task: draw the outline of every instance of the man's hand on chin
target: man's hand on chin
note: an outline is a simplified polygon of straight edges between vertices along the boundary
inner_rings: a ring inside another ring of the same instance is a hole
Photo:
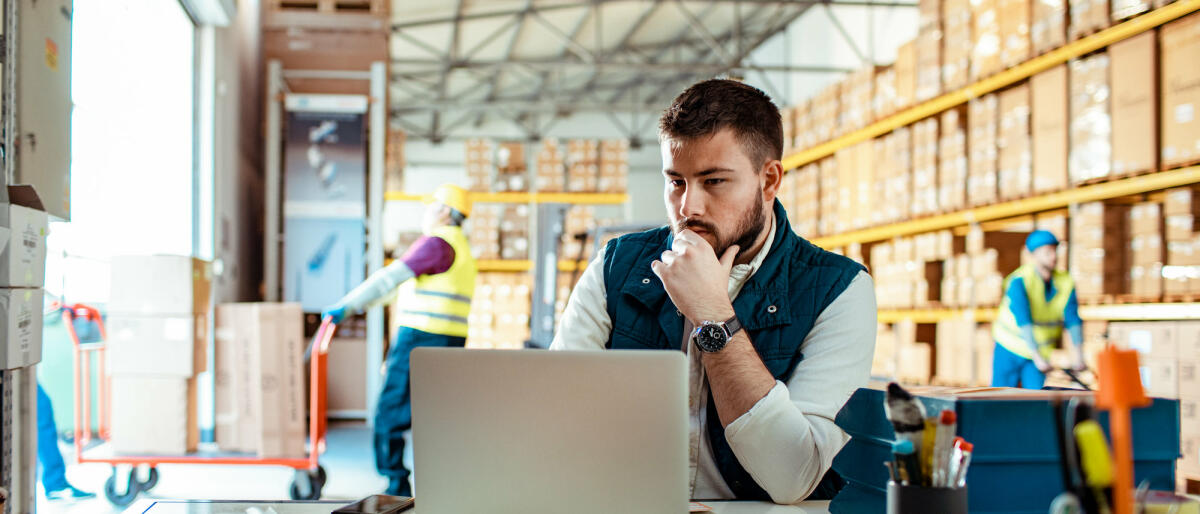
[[[680,312],[695,324],[704,321],[723,321],[733,316],[734,312],[728,296],[728,281],[733,264],[739,250],[738,245],[731,245],[719,259],[711,245],[707,241],[691,230],[686,229],[675,235],[671,250],[663,252],[660,258],[651,264],[653,270],[663,283],[666,291]]]

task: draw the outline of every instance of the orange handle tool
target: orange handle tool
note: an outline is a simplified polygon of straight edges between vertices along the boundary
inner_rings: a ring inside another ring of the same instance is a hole
[[[1114,514],[1132,514],[1134,510],[1133,485],[1133,465],[1131,409],[1149,405],[1152,401],[1145,396],[1139,376],[1137,351],[1109,347],[1099,354],[1098,367],[1099,386],[1095,397],[1097,407],[1109,411],[1109,416],[1116,473],[1113,488]]]

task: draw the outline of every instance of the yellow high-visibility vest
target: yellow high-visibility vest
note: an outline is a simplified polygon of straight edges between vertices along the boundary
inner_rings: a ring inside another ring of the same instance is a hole
[[[436,334],[466,338],[468,331],[468,317],[478,269],[470,250],[467,238],[459,226],[444,226],[433,230],[431,235],[445,240],[455,251],[455,259],[449,269],[443,273],[419,276],[414,279],[414,287],[400,298],[401,306],[398,325]]]
[[[1048,359],[1051,352],[1061,338],[1064,318],[1063,311],[1075,287],[1073,280],[1067,272],[1055,270],[1051,279],[1055,289],[1055,296],[1047,302],[1045,294],[1045,283],[1032,264],[1020,267],[1006,278],[1004,284],[1005,293],[993,325],[993,336],[997,344],[1017,355],[1029,359],[1033,358],[1032,352],[1024,338],[1012,311],[1007,292],[1013,279],[1018,278],[1022,279],[1028,300],[1033,327],[1033,335],[1043,358]]]

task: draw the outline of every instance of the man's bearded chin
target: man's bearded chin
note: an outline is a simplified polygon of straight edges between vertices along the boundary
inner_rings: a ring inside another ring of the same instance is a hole
[[[706,221],[686,218],[679,218],[672,227],[676,235],[685,229],[700,229],[705,231],[715,239],[714,250],[719,259],[729,247],[735,244],[739,246],[738,256],[752,247],[765,226],[766,219],[764,206],[760,200],[747,210],[737,228],[736,236],[730,239],[723,238],[716,226]]]

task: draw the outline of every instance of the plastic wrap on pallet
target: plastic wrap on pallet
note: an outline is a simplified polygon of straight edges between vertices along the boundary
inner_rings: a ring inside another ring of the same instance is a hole
[[[1068,159],[1068,173],[1070,181],[1075,184],[1109,176],[1111,170],[1112,146],[1112,123],[1109,107],[1110,89],[1108,83],[1108,55],[1100,54],[1070,62],[1070,147]]]

